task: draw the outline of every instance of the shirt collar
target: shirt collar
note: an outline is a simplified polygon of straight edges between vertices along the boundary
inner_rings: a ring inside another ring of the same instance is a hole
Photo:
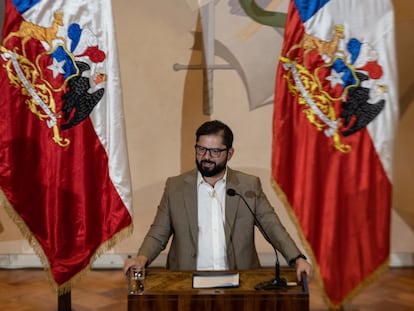
[[[200,172],[197,169],[197,186],[198,186],[204,183],[207,183],[204,179]],[[227,171],[228,173],[227,166],[225,172],[225,173],[221,179],[217,181],[218,183],[221,182],[226,183],[227,177]]]

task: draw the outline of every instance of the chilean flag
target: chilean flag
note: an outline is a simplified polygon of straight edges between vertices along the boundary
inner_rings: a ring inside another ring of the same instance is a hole
[[[4,206],[41,259],[48,271],[54,287],[61,293],[70,290],[72,283],[85,273],[98,256],[131,233],[132,229],[131,187],[127,154],[115,34],[110,0],[88,1],[39,0],[35,1],[5,0],[6,11],[0,50],[0,86],[2,93],[0,100],[0,203]]]
[[[290,3],[283,47],[277,74],[273,124],[272,173],[278,192],[286,204],[291,208],[293,220],[297,224],[307,251],[315,266],[328,304],[332,307],[338,307],[351,298],[376,275],[387,267],[390,247],[390,211],[391,205],[393,144],[398,116],[397,80],[394,35],[394,20],[392,3],[388,0],[294,0]]]

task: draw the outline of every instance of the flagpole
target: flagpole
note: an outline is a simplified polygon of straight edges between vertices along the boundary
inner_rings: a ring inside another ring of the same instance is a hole
[[[66,293],[59,295],[58,293],[58,311],[72,311],[71,306],[71,291],[69,290],[68,292],[64,292]]]

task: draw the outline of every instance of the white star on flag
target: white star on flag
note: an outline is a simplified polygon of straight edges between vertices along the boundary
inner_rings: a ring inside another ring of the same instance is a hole
[[[53,73],[53,78],[55,78],[59,75],[57,74],[63,74],[65,73],[65,69],[64,71],[63,67],[66,61],[64,60],[63,60],[59,62],[56,58],[51,58],[53,59],[53,63],[46,68],[50,69]]]
[[[331,88],[333,88],[338,84],[343,85],[344,83],[342,79],[342,76],[345,74],[342,72],[336,72],[336,70],[332,69],[331,74],[330,76],[326,77],[326,80],[330,81],[331,84]]]

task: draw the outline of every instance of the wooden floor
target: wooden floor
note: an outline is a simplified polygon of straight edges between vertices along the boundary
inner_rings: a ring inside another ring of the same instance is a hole
[[[15,311],[57,311],[58,306],[56,293],[50,288],[45,271],[34,269],[25,269],[21,270],[0,270],[0,310]],[[391,268],[373,283],[367,287],[349,303],[344,306],[345,311],[366,311],[370,310],[381,311],[397,311],[414,310],[414,268]],[[73,311],[87,311],[91,310],[108,311],[127,310],[126,297],[126,281],[121,270],[94,270],[88,273],[86,277],[72,289],[71,302]],[[314,311],[327,310],[316,282],[310,282],[310,309]]]

